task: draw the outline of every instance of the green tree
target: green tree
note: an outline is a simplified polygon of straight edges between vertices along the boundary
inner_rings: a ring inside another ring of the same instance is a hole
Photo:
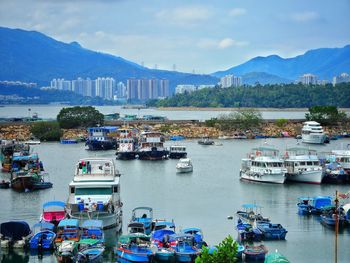
[[[35,122],[31,127],[31,133],[37,138],[43,141],[59,141],[62,135],[62,131],[60,128],[59,124],[56,122]]]
[[[220,244],[216,246],[216,250],[212,253],[209,252],[209,248],[205,247],[204,246],[201,255],[196,258],[195,263],[232,263],[236,262],[237,258],[236,259],[238,248],[238,244],[230,235],[224,239]]]
[[[343,122],[347,120],[347,117],[345,112],[339,111],[337,107],[335,106],[314,106],[309,108],[309,113],[306,113],[305,116],[307,120],[317,121],[323,125],[333,125],[338,123],[339,122]]]
[[[288,122],[288,120],[283,118],[279,119],[277,119],[275,123],[277,126],[281,128],[285,126]]]
[[[75,106],[77,107],[62,108],[57,117],[57,121],[58,121],[61,128],[67,128],[88,127],[99,125],[103,125],[104,121],[104,115],[102,114],[92,106],[87,106],[83,107],[79,106]]]

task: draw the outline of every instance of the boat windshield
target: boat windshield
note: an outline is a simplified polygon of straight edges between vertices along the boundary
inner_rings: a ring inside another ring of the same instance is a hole
[[[267,167],[281,167],[284,165],[280,162],[269,162],[268,164],[267,162]]]
[[[111,195],[112,193],[112,188],[76,188],[75,193],[77,195]]]

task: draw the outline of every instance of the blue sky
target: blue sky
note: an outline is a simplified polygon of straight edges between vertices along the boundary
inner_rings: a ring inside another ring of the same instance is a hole
[[[276,54],[286,58],[301,54],[308,50],[323,47],[341,47],[350,43],[350,0],[248,0],[214,1],[204,0],[198,1],[134,0],[0,0],[0,26],[39,31],[64,42],[78,41],[83,47],[116,55],[140,64],[143,62],[146,67],[172,70],[175,63],[177,71],[208,73],[229,68],[242,63],[255,56]]]

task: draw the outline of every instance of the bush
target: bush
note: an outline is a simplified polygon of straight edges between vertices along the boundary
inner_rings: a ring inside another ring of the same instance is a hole
[[[217,247],[216,245],[216,250],[212,253],[209,252],[209,248],[205,247],[203,247],[201,255],[196,258],[195,263],[232,263],[236,262],[237,258],[236,259],[238,248],[238,244],[230,235],[224,239]]]
[[[59,141],[63,133],[58,123],[56,122],[38,122],[33,124],[31,128],[31,132],[34,136],[42,141]]]
[[[68,129],[82,127],[90,127],[99,125],[103,125],[104,121],[104,115],[102,114],[97,110],[93,107],[89,106],[84,107],[76,106],[77,107],[64,108],[60,111],[57,117],[57,121],[58,121],[61,128],[66,128]]]
[[[229,130],[233,128],[237,129],[238,128],[244,130],[257,128],[261,125],[262,121],[262,117],[260,112],[256,110],[252,109],[248,109],[244,110],[240,110],[240,111],[227,114],[220,115],[218,118],[217,122],[222,130]]]
[[[281,128],[285,126],[288,122],[288,120],[283,118],[281,119],[277,119],[275,123],[277,126]]]
[[[340,112],[336,106],[314,106],[309,108],[309,113],[306,113],[305,116],[308,121],[312,120],[318,122],[323,125],[335,125],[339,122],[347,122],[348,120],[345,112],[341,111]]]

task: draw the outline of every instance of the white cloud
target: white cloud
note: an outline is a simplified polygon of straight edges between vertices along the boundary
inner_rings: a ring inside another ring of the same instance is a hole
[[[305,11],[307,12],[303,12],[295,13],[291,14],[290,17],[293,21],[300,22],[306,22],[318,20],[320,17],[320,16],[317,12],[311,11]]]
[[[212,16],[212,12],[207,8],[202,6],[189,6],[185,7],[178,7],[174,9],[168,9],[162,10],[156,13],[156,18],[160,20],[162,20],[162,22],[169,22],[173,24],[182,25],[192,25],[205,21],[211,17]]]
[[[243,46],[248,45],[248,42],[242,41],[237,41],[231,38],[225,38],[221,40],[220,40],[218,44],[218,48],[223,49],[230,48],[228,47],[235,46]]]
[[[225,49],[234,46],[239,47],[248,45],[249,43],[245,41],[238,41],[231,38],[225,38],[220,40],[218,39],[207,38],[203,38],[198,41],[197,42],[196,46],[202,49]]]
[[[244,15],[246,14],[247,10],[243,8],[234,8],[229,11],[229,15],[234,17]]]

